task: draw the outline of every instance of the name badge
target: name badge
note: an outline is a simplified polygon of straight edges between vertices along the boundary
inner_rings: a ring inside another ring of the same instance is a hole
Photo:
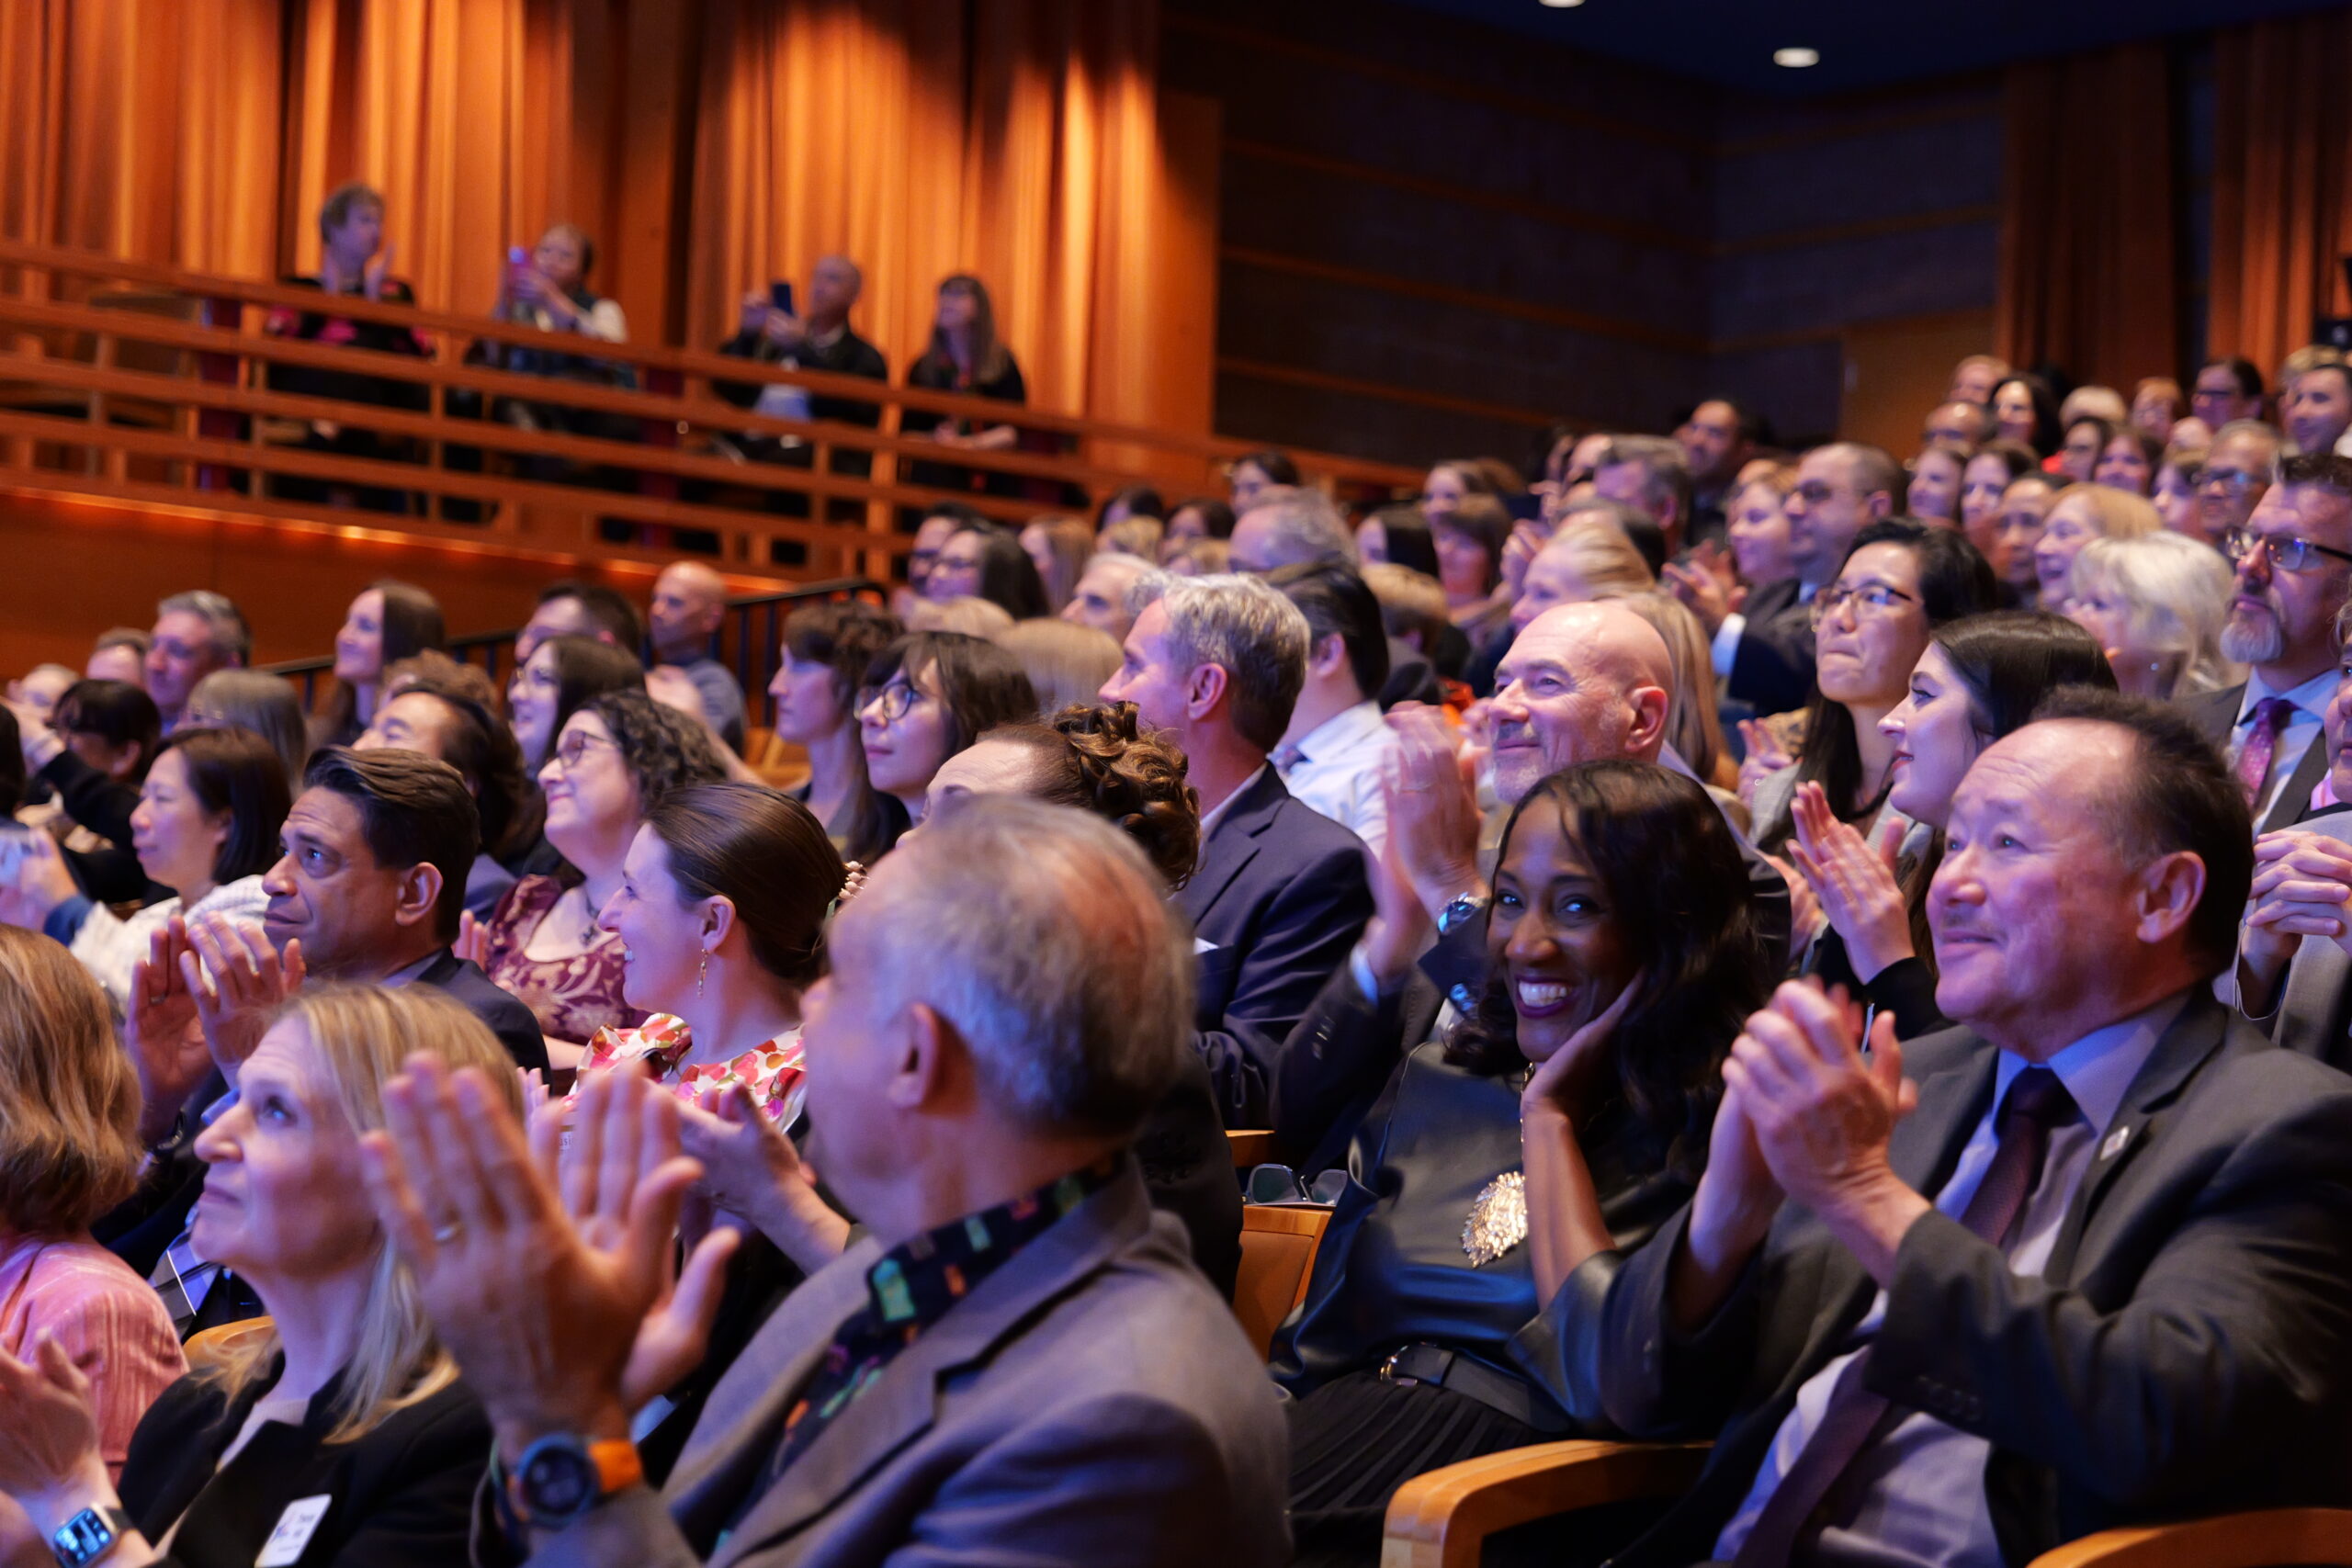
[[[332,1503],[331,1495],[322,1495],[295,1500],[287,1506],[256,1559],[255,1568],[294,1568]]]

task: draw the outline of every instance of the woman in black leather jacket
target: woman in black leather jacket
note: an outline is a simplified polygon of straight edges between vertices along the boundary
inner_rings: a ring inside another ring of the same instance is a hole
[[[1372,1562],[1387,1499],[1406,1478],[1464,1459],[1600,1427],[1589,1339],[1622,1251],[1639,1246],[1690,1194],[1703,1159],[1724,1055],[1770,983],[1739,851],[1720,813],[1696,782],[1650,763],[1602,761],[1550,775],[1517,807],[1505,829],[1487,922],[1487,979],[1474,1017],[1457,1017],[1411,964],[1424,931],[1410,896],[1389,898],[1347,968],[1334,976],[1290,1045],[1341,1070],[1346,1057],[1403,1056],[1349,1151],[1349,1181],[1321,1245],[1303,1313],[1277,1347],[1272,1371],[1291,1396],[1293,1526],[1301,1562]]]

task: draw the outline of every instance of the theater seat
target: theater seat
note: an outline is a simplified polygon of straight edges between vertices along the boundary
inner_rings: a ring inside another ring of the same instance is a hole
[[[217,1326],[196,1334],[184,1343],[183,1351],[192,1371],[202,1371],[220,1365],[246,1344],[274,1332],[274,1320],[267,1316],[260,1316]]]
[[[1404,1483],[1392,1499],[1385,1522],[1382,1568],[1477,1568],[1487,1537],[1521,1524],[1611,1503],[1672,1498],[1689,1488],[1702,1469],[1710,1445],[1569,1440],[1512,1450],[1442,1468]],[[2312,1508],[2255,1511],[2184,1523],[2105,1531],[2068,1543],[2035,1559],[2031,1568],[2279,1568],[2352,1563],[2352,1511]]]
[[[1261,1357],[1269,1354],[1275,1331],[1305,1297],[1316,1253],[1331,1212],[1320,1206],[1245,1205],[1241,1237],[1242,1252],[1233,1303],[1237,1316]]]
[[[1272,1157],[1272,1133],[1269,1130],[1227,1130],[1233,1165],[1236,1169],[1245,1172]]]

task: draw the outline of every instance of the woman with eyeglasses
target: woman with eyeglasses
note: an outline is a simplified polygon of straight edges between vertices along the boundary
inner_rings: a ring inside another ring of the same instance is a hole
[[[1791,859],[1815,895],[1829,928],[1813,944],[1811,970],[1895,1017],[1897,1036],[1907,1039],[1944,1026],[1934,995],[1937,976],[1925,915],[1927,891],[1943,853],[1942,831],[1960,782],[1983,749],[2025,724],[2042,697],[2059,685],[2086,684],[2113,690],[2117,682],[2096,639],[2072,620],[2030,610],[1967,616],[1937,627],[1911,673],[1906,695],[1878,725],[1894,747],[1886,801],[1889,811],[1910,825],[1900,839],[1873,843],[1835,816],[1819,784],[1800,785],[1793,803],[1795,835],[1788,846]]]
[[[1795,830],[1791,808],[1798,784],[1819,784],[1837,819],[1852,822],[1877,817],[1884,806],[1894,747],[1879,724],[1905,697],[1908,681],[1936,626],[1995,607],[1996,588],[1990,567],[1962,534],[1902,518],[1871,523],[1858,533],[1836,579],[1817,592],[1811,604],[1815,640],[1816,681],[1797,759],[1759,781],[1751,805],[1758,845],[1776,853]]]
[[[892,643],[876,660],[866,674],[868,694],[859,711],[860,735],[872,787],[898,800],[913,821],[920,821],[929,787],[940,766],[992,727],[1035,719],[1037,708],[1035,689],[1014,656],[978,637],[944,631],[913,633]]]
[[[563,874],[524,877],[506,894],[485,922],[464,918],[457,952],[476,961],[493,981],[530,1007],[547,1038],[551,1066],[577,1067],[585,1043],[602,1028],[638,1026],[647,1015],[625,999],[626,964],[618,937],[597,922],[621,885],[626,855],[648,813],[676,788],[723,780],[727,771],[706,726],[657,702],[640,691],[616,691],[590,699],[569,717],[538,776],[547,802],[545,833],[567,862]]]
[[[2067,608],[2068,581],[2074,560],[2086,544],[2097,538],[2137,538],[2160,531],[2163,524],[2153,504],[2137,494],[2105,485],[2082,481],[2059,491],[2052,498],[2032,555],[2039,588],[2038,607],[2064,614]]]

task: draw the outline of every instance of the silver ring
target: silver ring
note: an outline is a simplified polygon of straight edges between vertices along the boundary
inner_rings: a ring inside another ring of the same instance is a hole
[[[462,1221],[453,1221],[433,1232],[433,1238],[435,1243],[445,1245],[456,1238],[463,1230]]]

